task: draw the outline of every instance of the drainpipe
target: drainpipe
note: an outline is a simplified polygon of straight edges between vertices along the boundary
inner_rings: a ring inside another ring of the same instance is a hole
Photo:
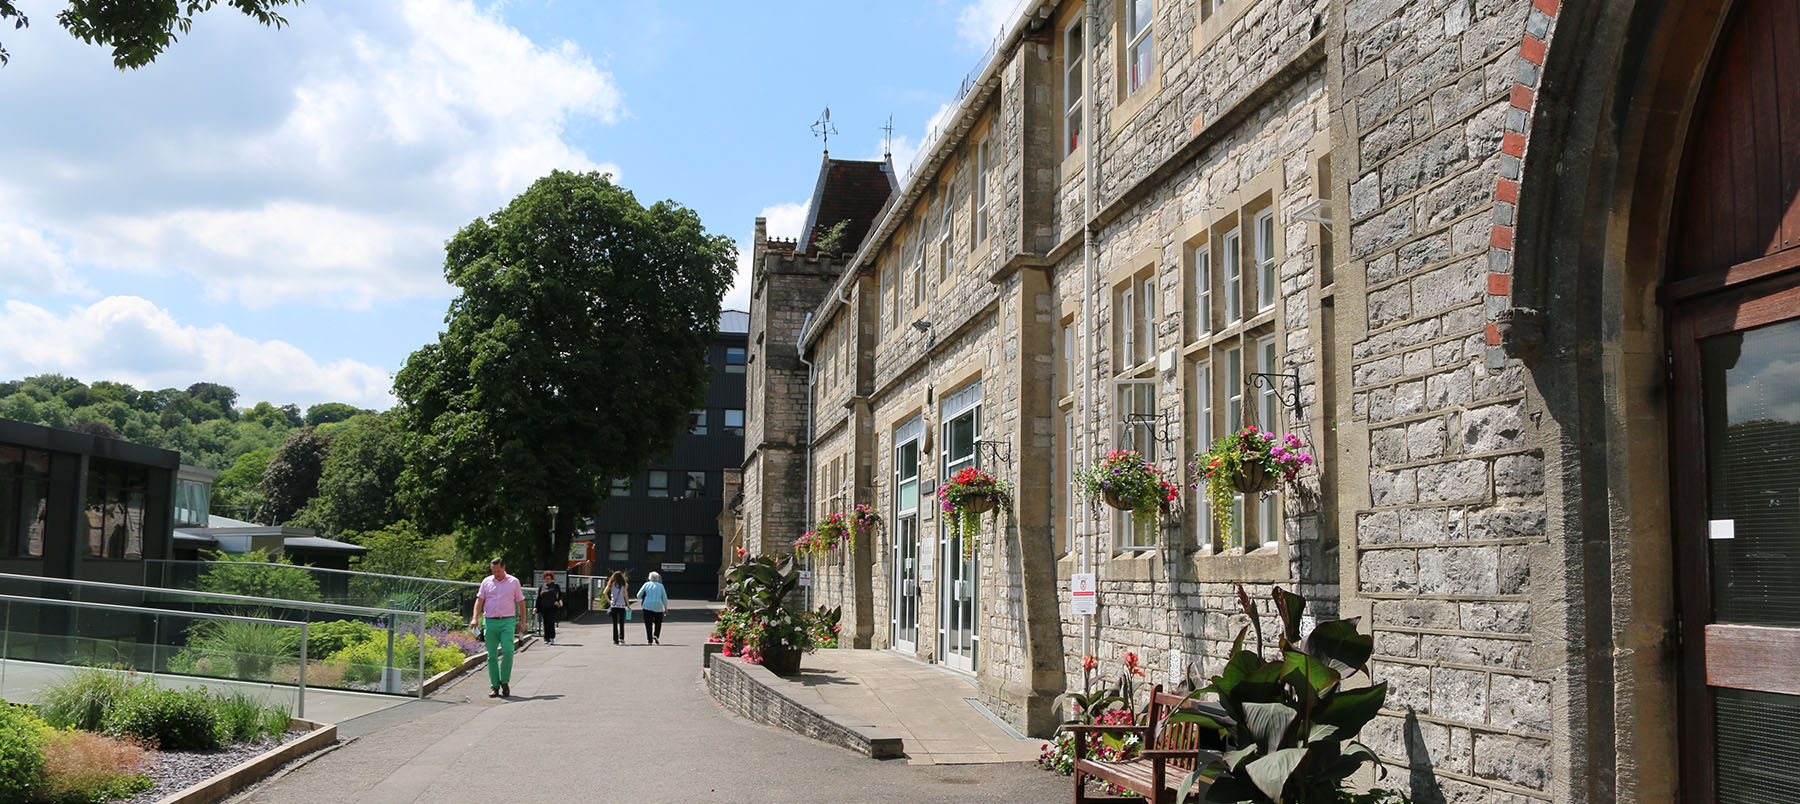
[[[810,520],[812,499],[811,475],[812,461],[811,442],[813,435],[813,405],[814,385],[816,380],[813,363],[804,357],[804,340],[813,317],[812,313],[808,313],[796,337],[796,347],[798,360],[807,368],[806,436],[802,448],[804,462],[803,523]],[[805,588],[805,601],[809,611],[812,607],[812,587],[809,583]]]
[[[1093,35],[1098,18],[1098,0],[1087,0],[1082,41],[1084,78],[1083,106],[1084,144],[1083,303],[1082,415],[1083,419],[1081,453],[1084,466],[1092,464],[1094,451],[1092,427],[1095,404],[1092,360],[1095,354],[1095,310],[1094,291],[1096,268],[1094,258],[1093,220],[1097,212],[1095,187],[1097,179],[1097,155],[1095,149],[1095,132],[1099,129],[1094,118],[1095,81]],[[1082,572],[1094,573],[1094,539],[1097,535],[1092,517],[1077,516],[1077,535],[1081,548],[1079,563]],[[1092,655],[1093,615],[1083,615],[1081,647],[1083,656]]]

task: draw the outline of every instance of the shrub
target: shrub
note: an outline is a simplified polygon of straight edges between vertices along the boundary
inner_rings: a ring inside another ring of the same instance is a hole
[[[271,670],[278,660],[297,654],[299,631],[298,627],[252,622],[211,620],[199,623],[189,631],[187,646],[169,660],[169,668],[174,671],[258,681],[271,681]]]
[[[106,733],[116,736],[133,736],[164,750],[213,749],[220,747],[223,741],[217,712],[209,695],[202,690],[190,688],[182,691],[164,689],[150,683],[132,685],[107,713],[104,724]]]
[[[198,587],[202,591],[285,600],[318,602],[322,599],[318,583],[307,569],[296,566],[263,566],[267,564],[292,565],[293,561],[285,556],[272,556],[262,549],[242,554],[216,554],[201,575]]]
[[[56,804],[95,804],[133,796],[151,788],[154,784],[147,774],[152,762],[152,753],[137,742],[79,730],[47,730],[43,746],[42,786],[38,792],[39,799]]]
[[[84,668],[76,670],[62,680],[43,689],[39,697],[38,712],[50,726],[60,729],[76,729],[93,732],[101,730],[106,712],[125,691],[130,684],[122,674],[96,668]]]
[[[454,631],[466,627],[467,619],[460,611],[443,611],[429,611],[426,616],[426,626],[428,630]]]
[[[350,647],[332,656],[331,661],[344,667],[344,680],[351,684],[370,684],[378,681],[388,658],[385,635],[379,638]],[[435,639],[428,634],[427,640],[425,673],[427,677],[446,671],[460,665],[465,657],[462,650],[447,641]],[[393,665],[402,670],[412,669],[416,672],[418,664],[418,638],[412,634],[401,634],[394,640]]]
[[[285,707],[264,705],[259,701],[239,693],[235,693],[228,696],[214,696],[213,704],[224,738],[231,742],[249,742],[265,737],[278,737],[286,732],[289,715]]]
[[[308,629],[308,655],[319,657],[328,657],[352,646],[376,639],[382,632],[374,626],[364,622],[348,620],[311,623]]]
[[[47,725],[27,707],[0,702],[0,804],[20,804],[30,800],[40,781],[44,763],[43,746]]]

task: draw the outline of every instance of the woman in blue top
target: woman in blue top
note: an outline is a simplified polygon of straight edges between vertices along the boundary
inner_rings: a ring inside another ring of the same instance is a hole
[[[650,572],[646,583],[641,587],[637,595],[641,602],[641,606],[645,615],[644,622],[647,640],[651,644],[659,644],[661,628],[668,605],[668,598],[659,573]]]

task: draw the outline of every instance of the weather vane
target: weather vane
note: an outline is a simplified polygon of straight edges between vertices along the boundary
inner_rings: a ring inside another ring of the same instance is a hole
[[[829,106],[824,109],[821,117],[813,123],[811,129],[814,136],[819,137],[823,140],[825,156],[829,156],[829,137],[838,132],[831,120]]]
[[[891,159],[892,151],[891,147],[892,141],[893,123],[892,125],[893,116],[890,114],[885,125],[881,128],[884,132],[884,158]]]

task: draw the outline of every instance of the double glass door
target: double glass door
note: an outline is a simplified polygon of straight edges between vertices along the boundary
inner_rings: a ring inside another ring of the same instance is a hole
[[[919,480],[921,423],[916,418],[897,429],[894,460],[895,472],[895,521],[891,566],[891,643],[898,650],[916,654],[918,642],[918,589],[920,568],[919,509]]]
[[[941,569],[939,626],[941,662],[948,666],[966,672],[975,672],[979,637],[977,623],[978,557],[973,555],[965,560],[962,535],[953,533],[940,540],[941,552],[939,563]],[[948,522],[949,516],[941,521]]]
[[[1716,304],[1677,316],[1671,330],[1676,383],[1674,491],[1684,639],[1684,759],[1689,788],[1698,800],[1727,804],[1787,801],[1800,783],[1800,491],[1800,286],[1744,300]]]

